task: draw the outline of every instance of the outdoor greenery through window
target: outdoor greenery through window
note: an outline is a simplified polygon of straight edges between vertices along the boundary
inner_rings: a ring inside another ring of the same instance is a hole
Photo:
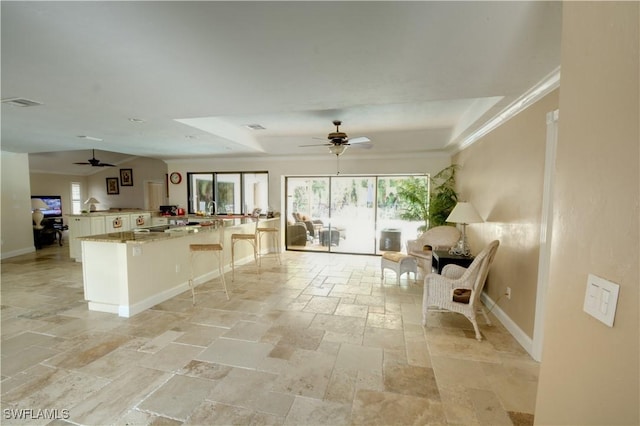
[[[296,249],[350,253],[375,254],[401,247],[407,239],[417,238],[420,227],[424,226],[424,217],[420,212],[426,210],[429,190],[429,178],[425,175],[404,175],[402,176],[342,176],[320,177],[288,177],[286,184],[288,232],[287,247]],[[407,195],[418,191],[418,197],[407,197]],[[415,203],[423,204],[416,208]],[[306,232],[306,238],[301,234]]]
[[[269,208],[268,179],[268,172],[203,172],[201,173],[187,173],[188,185],[188,213],[193,214],[200,212],[219,214],[248,214],[258,207],[265,214]]]

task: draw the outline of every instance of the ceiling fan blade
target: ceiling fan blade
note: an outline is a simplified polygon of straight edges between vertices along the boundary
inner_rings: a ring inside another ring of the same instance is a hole
[[[369,138],[365,137],[355,137],[357,138],[349,139],[348,142],[350,144],[357,144],[371,142]]]
[[[99,167],[115,167],[115,165],[107,163],[100,163],[96,165]]]
[[[354,145],[352,145],[354,148],[361,149],[370,149],[374,146],[373,145],[372,143],[358,143]],[[352,144],[348,144],[350,145]]]
[[[331,143],[326,143],[322,144],[318,144],[304,145],[299,145],[299,147],[306,147],[323,146],[329,146],[334,145]]]
[[[76,162],[72,164],[81,165],[88,165],[92,163],[84,162]]]

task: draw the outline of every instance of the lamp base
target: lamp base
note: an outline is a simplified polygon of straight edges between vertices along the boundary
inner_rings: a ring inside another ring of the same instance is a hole
[[[459,241],[457,245],[453,247],[450,248],[449,253],[449,254],[463,256],[467,257],[471,256],[471,252],[469,246],[465,244],[461,241]]]
[[[32,220],[34,229],[42,229],[44,228],[41,223],[44,217],[44,214],[38,209],[37,209],[32,212]]]
[[[462,233],[460,238],[456,246],[450,248],[449,254],[463,256],[467,257],[471,256],[471,252],[466,236],[466,224],[462,223]]]

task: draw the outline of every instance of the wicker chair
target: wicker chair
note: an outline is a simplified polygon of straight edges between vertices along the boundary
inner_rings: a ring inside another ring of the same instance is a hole
[[[430,229],[425,232],[417,239],[407,241],[407,254],[415,258],[419,267],[423,269],[425,275],[431,272],[432,259],[431,254],[431,249],[447,249],[455,245],[458,241],[460,237],[460,232],[455,226],[439,226]]]
[[[470,320],[474,327],[476,340],[482,340],[476,318],[476,312],[480,312],[484,317],[488,325],[492,325],[478,298],[483,289],[489,269],[492,263],[500,241],[494,240],[480,252],[468,268],[464,268],[458,265],[450,264],[445,266],[441,275],[432,273],[426,276],[424,282],[423,305],[423,325],[426,325],[428,310],[434,307],[438,310],[456,312],[462,314]],[[471,290],[467,301],[463,294],[461,301],[454,301],[454,297],[459,300],[458,289]]]

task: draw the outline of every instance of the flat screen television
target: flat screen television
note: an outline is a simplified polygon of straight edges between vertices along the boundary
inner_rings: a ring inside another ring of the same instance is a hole
[[[62,217],[62,211],[61,196],[41,195],[32,195],[30,198],[35,199],[37,198],[42,200],[48,207],[48,209],[41,209],[42,212],[45,218],[49,218]]]

